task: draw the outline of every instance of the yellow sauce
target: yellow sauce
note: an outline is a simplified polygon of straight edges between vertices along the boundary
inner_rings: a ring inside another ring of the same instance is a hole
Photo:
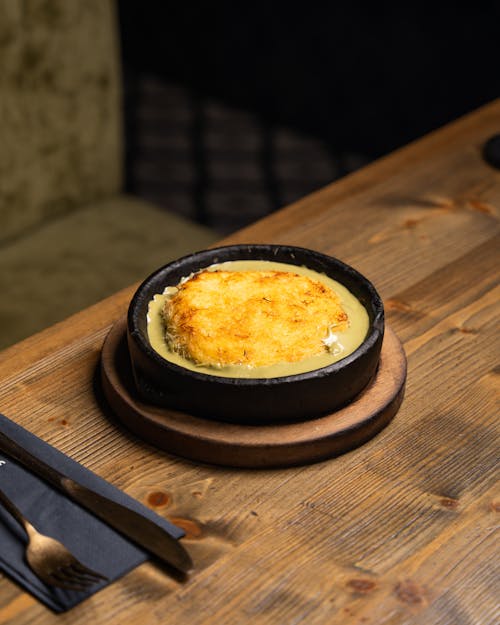
[[[242,365],[227,366],[221,368],[198,365],[174,352],[168,348],[165,338],[165,329],[161,312],[166,299],[175,291],[175,287],[167,287],[164,293],[155,295],[148,308],[148,337],[151,345],[164,359],[183,367],[201,373],[223,377],[260,378],[281,377],[310,371],[327,366],[351,354],[364,340],[368,332],[369,320],[367,311],[355,296],[343,285],[327,276],[304,267],[269,261],[230,261],[209,266],[206,270],[245,271],[287,271],[307,276],[324,284],[335,291],[341,300],[342,306],[349,318],[349,326],[346,330],[333,333],[324,338],[325,352],[295,363],[281,363],[263,367],[250,367]]]

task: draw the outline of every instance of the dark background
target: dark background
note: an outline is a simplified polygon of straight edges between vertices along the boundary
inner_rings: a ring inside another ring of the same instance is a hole
[[[127,188],[224,231],[237,227],[290,201],[474,109],[499,96],[500,26],[500,3],[385,3],[337,2],[290,5],[228,2],[201,3],[139,2],[123,0],[119,3],[121,39],[126,94]],[[254,157],[258,176],[248,164],[234,177],[211,173],[211,158],[219,158],[222,164],[238,162],[238,140],[242,125],[259,140]],[[182,126],[186,135],[186,151],[180,154],[158,139],[163,131],[165,138]],[[216,122],[220,148],[224,127],[233,138],[226,150],[211,156],[212,125]],[[172,160],[187,161],[183,187],[172,173]],[[174,117],[184,105],[190,119],[176,124]],[[291,161],[296,162],[286,175],[279,176],[280,166]],[[144,136],[150,134],[163,149],[154,151]],[[247,191],[247,203],[238,199],[238,184]],[[220,211],[221,203],[229,204],[234,203],[232,210]],[[184,190],[184,208],[175,205]],[[240,220],[231,220],[231,211],[240,214]],[[145,176],[144,162],[149,160],[151,166]],[[235,112],[241,128],[235,127]]]

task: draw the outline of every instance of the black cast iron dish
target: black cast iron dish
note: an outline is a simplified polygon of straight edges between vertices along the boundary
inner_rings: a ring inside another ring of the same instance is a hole
[[[356,270],[336,259],[314,251],[292,246],[264,245],[233,245],[199,252],[174,261],[154,272],[140,285],[129,306],[127,322],[128,347],[137,390],[142,399],[153,404],[216,420],[241,423],[267,423],[310,419],[331,412],[347,403],[363,390],[375,373],[378,365],[384,330],[384,313],[382,301],[372,284]],[[267,260],[303,266],[326,275],[342,283],[358,298],[368,311],[370,322],[367,336],[361,346],[348,356],[332,365],[312,371],[284,377],[251,379],[219,377],[195,372],[169,362],[160,356],[150,345],[147,333],[147,311],[149,303],[155,294],[163,292],[166,286],[176,285],[181,278],[215,263],[236,260]]]

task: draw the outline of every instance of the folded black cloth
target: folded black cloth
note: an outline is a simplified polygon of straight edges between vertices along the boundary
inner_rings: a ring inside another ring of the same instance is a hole
[[[41,533],[49,535],[65,544],[82,563],[106,576],[108,580],[83,591],[57,589],[46,585],[38,579],[26,563],[24,556],[26,536],[19,524],[0,506],[0,568],[29,592],[56,612],[66,611],[148,559],[148,553],[126,539],[107,525],[51,487],[4,454],[0,453],[0,484],[2,489]],[[155,522],[176,539],[184,535],[183,531],[62,453],[0,414],[0,430],[33,454],[74,480],[142,514]]]

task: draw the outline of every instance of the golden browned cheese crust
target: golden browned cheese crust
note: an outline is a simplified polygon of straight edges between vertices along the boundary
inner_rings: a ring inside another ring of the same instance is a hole
[[[297,361],[322,353],[327,349],[324,340],[331,332],[346,329],[348,318],[336,293],[325,285],[306,276],[280,271],[202,271],[178,286],[178,291],[166,301],[163,313],[169,347],[195,363],[214,366],[243,365],[254,367]]]

